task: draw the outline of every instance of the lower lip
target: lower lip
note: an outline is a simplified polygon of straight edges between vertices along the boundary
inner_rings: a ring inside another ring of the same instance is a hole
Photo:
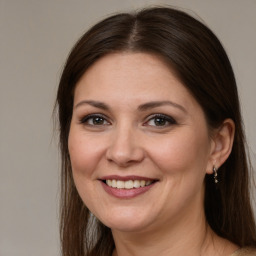
[[[102,184],[105,191],[109,194],[117,198],[124,199],[128,199],[133,198],[142,194],[150,190],[156,183],[156,182],[153,183],[144,187],[129,189],[122,189],[114,188],[109,186],[103,182],[101,181]]]

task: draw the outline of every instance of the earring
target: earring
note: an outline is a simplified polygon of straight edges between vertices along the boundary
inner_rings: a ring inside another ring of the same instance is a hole
[[[217,168],[214,166],[213,166],[214,180],[215,184],[219,183],[218,182],[218,177],[216,176],[218,176],[217,172]]]

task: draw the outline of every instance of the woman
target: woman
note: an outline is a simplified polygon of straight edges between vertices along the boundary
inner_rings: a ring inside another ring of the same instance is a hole
[[[93,27],[80,39],[71,52],[63,71],[58,91],[57,101],[60,129],[60,144],[62,156],[62,183],[61,226],[62,252],[63,256],[104,255],[122,256],[131,255],[222,255],[256,255],[256,234],[248,187],[248,169],[244,138],[235,78],[228,58],[218,39],[206,26],[183,12],[168,8],[154,8],[143,10],[134,14],[117,14],[100,22]]]

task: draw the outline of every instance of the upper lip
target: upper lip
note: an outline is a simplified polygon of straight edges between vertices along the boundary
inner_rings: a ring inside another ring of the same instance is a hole
[[[154,181],[158,179],[156,179],[147,177],[132,175],[125,176],[113,175],[110,175],[102,177],[101,176],[100,180],[119,180],[124,181],[133,180],[137,180]]]

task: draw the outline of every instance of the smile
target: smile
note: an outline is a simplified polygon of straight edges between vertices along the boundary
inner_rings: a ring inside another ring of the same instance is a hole
[[[150,178],[135,176],[130,176],[122,177],[114,175],[111,176],[103,177],[100,180],[102,185],[105,191],[110,195],[120,199],[130,199],[138,196],[145,193],[150,190],[152,189],[152,187],[160,180],[155,180]]]
[[[110,187],[120,189],[130,189],[144,187],[149,185],[153,183],[155,181],[149,180],[130,180],[126,181],[118,180],[113,179],[113,180],[108,179],[107,181],[106,179],[106,184]]]

